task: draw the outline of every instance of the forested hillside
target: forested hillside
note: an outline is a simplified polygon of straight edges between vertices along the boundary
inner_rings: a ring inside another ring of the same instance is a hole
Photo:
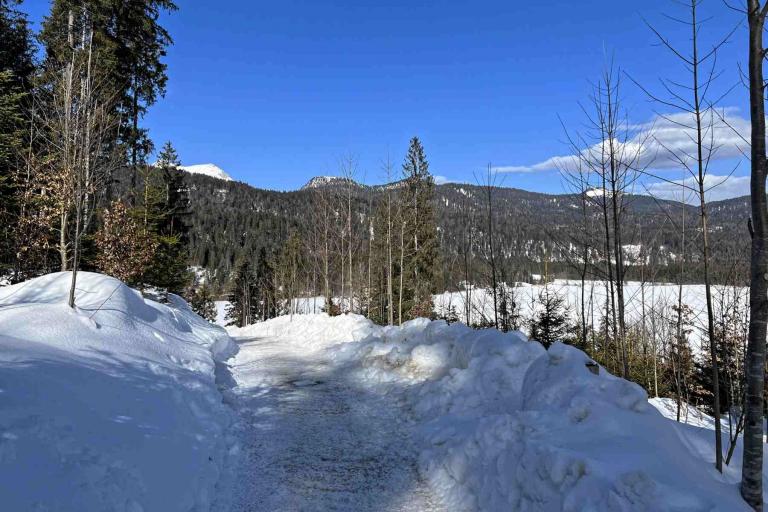
[[[352,206],[361,236],[367,240],[368,232],[365,228],[389,188],[385,186],[366,186],[340,179],[328,181],[315,178],[300,190],[285,192],[260,189],[241,182],[229,182],[200,175],[184,173],[184,180],[190,190],[190,265],[206,268],[221,291],[226,285],[240,254],[256,255],[262,246],[270,253],[276,253],[292,231],[308,233],[313,214],[324,199],[334,196],[339,211],[348,192],[352,193]],[[570,262],[577,232],[581,221],[579,196],[572,194],[551,195],[504,187],[495,187],[492,197],[492,214],[502,268],[510,280],[530,280],[532,274],[551,273],[553,277],[577,277],[578,271]],[[639,279],[640,251],[650,267],[654,268],[656,280],[671,279],[677,268],[670,268],[683,252],[679,230],[684,214],[688,226],[687,261],[696,263],[700,258],[694,243],[700,232],[696,227],[696,207],[643,195],[632,195],[626,200],[630,229],[624,245],[628,255],[628,279]],[[446,290],[456,289],[462,278],[461,256],[468,247],[467,231],[472,224],[475,238],[483,236],[487,204],[487,191],[482,185],[449,183],[435,186],[435,207],[437,224],[440,232],[440,253],[445,263],[443,283]],[[737,267],[744,268],[748,260],[748,202],[745,197],[711,203],[713,256],[721,270],[729,275]],[[690,265],[686,272],[688,282],[701,282],[698,266]],[[484,248],[475,242],[471,251],[480,254]],[[599,230],[596,212],[590,222]]]

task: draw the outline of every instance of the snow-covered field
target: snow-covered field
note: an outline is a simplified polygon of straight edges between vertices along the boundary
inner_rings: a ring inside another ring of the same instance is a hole
[[[652,310],[657,314],[673,318],[672,306],[677,304],[678,294],[678,285],[667,283],[642,283],[628,280],[624,285],[625,307],[628,323],[641,322],[644,302],[646,315],[650,315]],[[704,285],[688,284],[682,286],[682,302],[691,308],[693,328],[692,340],[698,344],[706,330],[706,299]],[[584,301],[587,320],[598,330],[605,311],[605,303],[607,295],[604,283],[599,281],[586,281],[584,288]],[[568,305],[570,315],[575,321],[581,313],[582,287],[580,281],[570,280],[555,280],[548,285],[551,290],[563,297]],[[531,318],[538,307],[535,303],[545,286],[541,284],[520,283],[512,289],[522,318],[526,319]],[[461,322],[466,322],[465,304],[468,296],[466,291],[442,293],[434,296],[435,312],[442,317],[453,307]],[[487,289],[472,289],[469,294],[470,300],[470,320],[474,323],[484,318],[493,319],[493,296]],[[744,305],[748,296],[748,289],[718,286],[713,286],[712,290],[714,307],[716,314],[723,301],[723,295],[726,302],[737,300]]]
[[[628,323],[641,321],[644,301],[646,315],[650,315],[652,310],[657,314],[672,319],[674,315],[672,306],[677,304],[678,285],[668,283],[647,283],[643,285],[639,282],[627,281],[625,285],[625,306]],[[434,311],[438,317],[445,317],[450,310],[454,311],[461,322],[468,323],[465,305],[468,295],[471,306],[469,320],[474,323],[493,319],[493,297],[488,289],[472,287],[471,291],[447,292],[433,295]],[[693,328],[691,338],[697,351],[706,331],[706,303],[703,285],[683,285],[683,303],[691,307]],[[598,330],[605,310],[606,291],[603,281],[587,281],[585,287],[585,307],[588,319]],[[539,306],[535,303],[545,286],[541,284],[518,283],[513,289],[521,320],[530,319]],[[576,322],[581,310],[581,282],[572,280],[555,280],[547,286],[566,300],[571,318]],[[748,297],[748,288],[713,286],[713,302],[716,314],[721,306],[724,294],[727,301],[739,300],[743,308]],[[294,311],[304,314],[316,314],[322,312],[325,302],[323,296],[294,298]],[[226,326],[225,315],[226,301],[217,301],[217,324]],[[526,333],[528,328],[526,322],[522,322],[521,329]]]
[[[167,306],[143,299],[139,293],[110,277],[79,272],[76,311],[70,310],[66,304],[70,273],[53,274],[0,289],[0,494],[0,509],[10,511],[119,511],[132,512],[209,510],[216,484],[225,467],[226,433],[232,418],[230,409],[224,405],[214,380],[215,361],[231,357],[235,348],[224,330],[200,319],[176,296]]]

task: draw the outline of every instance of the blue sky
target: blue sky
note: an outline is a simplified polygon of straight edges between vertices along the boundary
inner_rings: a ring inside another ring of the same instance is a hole
[[[636,79],[655,88],[658,75],[681,78],[679,64],[657,45],[652,32],[643,24],[644,17],[683,45],[689,34],[662,15],[687,15],[670,0],[637,2],[593,1],[588,2],[452,1],[368,1],[284,0],[279,2],[178,0],[180,10],[162,19],[176,41],[168,53],[169,79],[167,96],[152,108],[145,121],[158,147],[167,139],[175,143],[184,164],[214,162],[236,179],[264,188],[294,189],[318,174],[338,174],[338,159],[351,153],[359,160],[359,178],[372,183],[384,181],[381,163],[388,155],[399,165],[412,135],[422,138],[434,174],[455,181],[469,181],[488,164],[518,171],[503,174],[503,185],[548,192],[564,190],[557,171],[535,165],[568,153],[558,115],[574,130],[584,121],[578,102],[586,99],[609,54]],[[718,85],[724,90],[738,80],[737,63],[746,61],[746,38],[743,26],[718,57],[724,74]],[[700,15],[715,17],[703,29],[704,45],[729,31],[740,19],[718,0],[707,0]],[[655,108],[638,89],[627,81],[623,97],[632,123],[648,123],[653,117]],[[746,114],[746,90],[738,86],[723,103],[737,120]],[[48,0],[28,0],[23,5],[35,21],[49,9]],[[728,175],[738,158],[714,161],[711,173]],[[680,170],[660,170],[669,180],[681,177]],[[735,175],[745,175],[748,167],[742,163]]]

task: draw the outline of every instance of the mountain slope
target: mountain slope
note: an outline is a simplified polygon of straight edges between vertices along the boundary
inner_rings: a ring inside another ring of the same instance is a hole
[[[319,221],[313,219],[318,205],[328,201],[340,215],[342,210],[340,198],[351,191],[357,231],[366,237],[370,231],[371,214],[386,196],[387,190],[398,189],[401,182],[367,187],[341,178],[323,177],[312,179],[303,189],[287,192],[261,189],[239,182],[216,179],[200,174],[189,174],[185,176],[190,190],[191,212],[189,219],[191,263],[214,272],[213,283],[224,286],[239,254],[256,255],[261,246],[276,252],[292,230],[298,230],[307,241],[311,230]],[[577,277],[576,269],[568,263],[583,224],[579,196],[571,194],[546,194],[499,186],[493,190],[496,245],[500,255],[500,270],[507,280],[528,280],[531,274],[543,274],[546,261],[548,273],[557,277]],[[627,279],[640,280],[641,270],[635,266],[639,246],[648,247],[644,254],[650,264],[659,264],[653,280],[673,280],[677,278],[680,258],[683,248],[679,228],[684,213],[686,230],[686,280],[696,282],[700,279],[700,255],[696,248],[698,212],[697,207],[640,195],[626,196],[624,244],[631,255]],[[443,281],[449,289],[464,278],[461,260],[469,222],[475,238],[472,248],[476,279],[482,279],[486,224],[486,190],[476,185],[452,183],[435,186],[436,213],[441,245]],[[723,272],[739,273],[748,259],[748,236],[745,222],[749,215],[748,202],[741,198],[710,203],[710,223],[715,267]],[[602,221],[596,210],[588,219],[589,229],[600,236]]]

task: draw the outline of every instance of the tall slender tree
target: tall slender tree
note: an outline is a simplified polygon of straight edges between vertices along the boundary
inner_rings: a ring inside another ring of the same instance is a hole
[[[757,511],[763,511],[763,426],[766,338],[768,322],[768,203],[766,199],[766,179],[768,175],[768,162],[766,156],[765,83],[763,71],[763,63],[765,58],[764,37],[765,22],[768,11],[768,3],[761,4],[759,0],[747,0],[747,18],[749,29],[748,72],[750,99],[751,137],[751,176],[750,180],[751,230],[752,237],[750,275],[750,314],[746,363],[746,415],[744,431],[744,449],[742,469],[741,493],[747,503]]]
[[[405,299],[410,317],[432,315],[432,295],[437,281],[438,257],[438,242],[433,200],[434,194],[434,180],[429,171],[429,165],[422,145],[418,137],[412,137],[403,166],[404,188],[402,195],[403,235],[401,256],[405,267],[400,270],[410,288],[401,292],[400,300]]]

